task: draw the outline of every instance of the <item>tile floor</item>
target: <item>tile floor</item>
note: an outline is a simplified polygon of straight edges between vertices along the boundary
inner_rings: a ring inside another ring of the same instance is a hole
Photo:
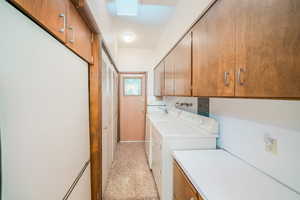
[[[157,191],[155,183],[151,172],[148,166],[144,149],[144,143],[119,143],[115,161],[114,161],[112,169],[109,176],[108,181],[107,187],[104,192],[104,200],[159,200]]]

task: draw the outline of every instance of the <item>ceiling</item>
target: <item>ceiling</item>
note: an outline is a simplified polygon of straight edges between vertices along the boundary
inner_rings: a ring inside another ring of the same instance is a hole
[[[158,42],[162,32],[163,31],[175,10],[178,0],[139,0],[138,15],[136,16],[118,16],[117,13],[116,4],[115,0],[106,0],[107,9],[112,18],[113,29],[117,36],[118,46],[120,48],[133,48],[154,49]],[[125,42],[122,36],[125,32],[130,32],[135,33],[136,37],[134,41],[129,43]]]

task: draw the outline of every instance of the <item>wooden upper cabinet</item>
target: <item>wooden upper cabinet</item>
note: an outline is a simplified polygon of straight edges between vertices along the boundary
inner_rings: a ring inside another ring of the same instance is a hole
[[[13,3],[34,19],[47,30],[61,41],[64,42],[66,41],[66,29],[67,11],[66,7],[67,3],[68,0],[9,0]]]
[[[174,59],[173,58],[175,70],[174,76],[175,82],[175,95],[178,96],[191,96],[191,72],[192,68],[191,64],[191,60],[192,46],[191,48],[192,42],[191,37],[191,33],[188,33],[178,44],[174,50],[176,55]]]
[[[164,61],[162,61],[154,70],[154,96],[163,96],[164,94],[164,74],[165,70]]]
[[[174,96],[175,94],[175,83],[174,79],[175,69],[174,65],[175,61],[175,55],[173,50],[165,59],[165,84],[164,95],[167,96]]]
[[[66,37],[67,11],[68,0],[42,0],[41,15],[41,21],[44,26],[61,41],[64,42],[66,41]]]
[[[235,0],[219,0],[214,5],[206,14],[195,26],[192,31],[193,39],[193,96],[234,96],[235,60],[235,5],[236,7]]]
[[[59,40],[67,45],[71,49],[88,62],[91,63],[92,61],[92,45],[92,33],[87,25],[77,11],[71,0],[8,0],[11,2],[22,10],[31,17]]]
[[[28,14],[33,18],[41,23],[41,15],[42,13],[40,12],[42,8],[42,5],[43,1],[41,0],[8,0],[11,2],[19,8],[24,11]]]
[[[266,1],[256,0],[239,0],[236,6],[238,7],[237,28],[236,36],[237,40],[237,62],[236,69],[237,75],[236,92],[236,96],[245,97],[300,97],[300,6],[300,0],[270,0]]]
[[[72,3],[68,3],[68,12],[67,33],[67,45],[88,62],[92,62],[92,56],[91,52],[92,46],[92,33],[87,25],[81,17]]]

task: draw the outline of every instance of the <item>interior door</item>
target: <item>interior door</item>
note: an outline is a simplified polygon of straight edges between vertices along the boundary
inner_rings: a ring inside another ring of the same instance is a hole
[[[120,77],[120,141],[144,141],[145,137],[145,118],[146,96],[146,74],[121,74]]]
[[[193,31],[193,96],[234,96],[235,56],[235,5],[233,0],[218,0],[215,4],[206,14],[195,27]]]
[[[300,91],[300,28],[299,24],[300,18],[300,0],[290,0],[286,1],[280,0],[270,0],[266,1],[256,0],[240,0],[236,5],[238,9],[237,26],[237,62],[236,69],[237,73],[236,96],[257,97],[300,97]]]

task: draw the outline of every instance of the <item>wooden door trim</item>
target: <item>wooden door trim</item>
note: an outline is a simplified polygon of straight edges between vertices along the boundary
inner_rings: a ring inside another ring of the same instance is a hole
[[[106,54],[107,54],[117,73],[119,79],[119,71],[113,59],[112,55],[107,46],[101,35],[101,31],[94,18],[92,13],[87,4],[87,0],[72,0],[76,7],[79,13],[85,21],[93,33],[93,37],[92,46],[93,63],[89,65],[89,84],[90,92],[89,90],[90,106],[90,144],[91,176],[91,200],[102,200],[102,53],[102,48]],[[118,103],[118,136],[120,131],[119,122],[120,111],[119,108],[119,100]],[[118,80],[118,85],[120,82]]]
[[[102,68],[101,41],[101,37],[97,34],[94,33],[94,39],[92,45],[92,52],[94,59],[94,63],[89,65],[89,102],[90,124],[90,149],[91,171],[91,192],[92,200],[102,200]]]

